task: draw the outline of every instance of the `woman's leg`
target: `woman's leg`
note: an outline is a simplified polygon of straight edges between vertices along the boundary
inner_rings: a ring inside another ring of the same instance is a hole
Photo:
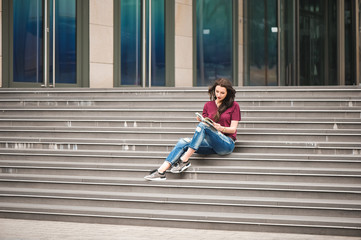
[[[167,170],[173,165],[183,156],[186,151],[190,149],[188,146],[191,141],[191,139],[187,138],[181,138],[175,146],[161,166],[157,169],[159,173],[163,173]]]
[[[195,141],[200,142],[202,142],[204,135],[200,135],[196,133],[201,131],[201,129],[198,124],[195,133],[192,139],[186,138],[181,138],[175,146],[161,166],[157,169],[159,173],[163,173],[167,170],[173,165],[178,162],[179,159],[184,162],[187,162],[191,156],[195,153],[196,150],[189,147],[190,144]],[[202,122],[203,126],[207,126],[203,124]]]
[[[153,171],[148,175],[144,177],[147,180],[152,180],[150,181],[159,180],[166,180],[165,171],[169,169],[173,164],[175,164],[188,148],[188,146],[191,140],[186,138],[181,138],[183,139],[180,139],[161,166],[157,169]]]
[[[190,167],[191,163],[190,164],[189,159],[196,151],[198,154],[198,150],[200,150],[200,153],[206,154],[210,154],[215,153],[211,146],[208,143],[206,139],[208,130],[210,134],[216,134],[216,131],[211,130],[210,127],[203,123],[199,123],[197,127],[194,135],[190,143],[189,143],[187,151],[180,157],[180,162],[170,170],[173,173],[180,173],[184,171]]]
[[[192,139],[189,144],[187,144],[188,149],[187,149],[183,155],[181,155],[180,160],[183,162],[187,162],[192,155],[196,152],[196,148],[197,149],[201,146],[203,141],[204,141],[205,135],[205,131],[203,131],[207,128],[209,128],[206,124],[202,123],[199,123],[196,129]]]
[[[192,155],[197,151],[191,148],[188,148],[188,149],[180,158],[181,161],[186,162],[187,162]]]
[[[207,154],[218,153],[216,154],[224,155],[232,152],[234,148],[234,142],[228,137],[219,132],[212,129],[204,123],[199,123],[191,140],[188,138],[184,138],[180,139],[176,146],[168,156],[166,160],[159,169],[159,172],[163,172],[176,163],[179,159],[183,162],[187,162],[192,155],[199,150],[200,153]]]
[[[194,151],[187,152],[191,155],[195,152],[201,154],[214,154],[225,155],[233,152],[235,145],[234,141],[230,138],[219,132],[212,129],[206,125],[201,122],[198,126],[191,142],[188,147]],[[184,160],[188,160],[185,158],[181,157]],[[188,155],[184,154],[189,158]]]
[[[186,138],[181,138],[168,156],[166,160],[157,170],[157,172],[164,175],[164,172],[181,159],[182,164],[178,164],[180,165],[186,165],[182,163],[184,163],[188,161],[191,156],[196,152],[203,154],[208,154],[217,153],[222,155],[227,154],[233,151],[234,147],[234,142],[230,138],[225,136],[219,132],[213,130],[204,123],[199,123],[192,139]],[[172,172],[181,172],[190,166],[190,162],[185,166],[178,166]],[[151,180],[151,175],[145,177],[146,179]]]
[[[171,167],[171,165],[168,161],[164,161],[162,165],[158,168],[158,172],[161,173],[163,173]]]

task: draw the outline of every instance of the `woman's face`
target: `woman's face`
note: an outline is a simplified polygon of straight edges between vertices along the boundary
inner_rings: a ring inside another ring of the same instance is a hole
[[[225,98],[227,95],[227,90],[226,88],[219,85],[217,85],[215,89],[215,94],[217,102],[222,102]]]

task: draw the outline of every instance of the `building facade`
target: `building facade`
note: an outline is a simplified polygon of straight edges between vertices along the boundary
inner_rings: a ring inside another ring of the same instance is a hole
[[[0,46],[0,85],[4,88],[27,87],[88,87],[93,88],[136,87],[181,87],[206,86],[216,78],[223,77],[231,79],[236,86],[304,86],[359,85],[361,81],[361,0],[0,0],[0,25],[1,29]]]

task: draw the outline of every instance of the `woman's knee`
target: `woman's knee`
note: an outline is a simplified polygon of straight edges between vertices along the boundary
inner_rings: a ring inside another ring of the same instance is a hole
[[[189,138],[182,138],[177,142],[176,147],[182,148],[187,147],[188,147],[188,146],[191,141],[191,139]]]
[[[208,127],[209,127],[206,123],[202,122],[198,122],[200,123],[197,125],[197,129],[199,126],[199,128],[203,128],[204,129]]]

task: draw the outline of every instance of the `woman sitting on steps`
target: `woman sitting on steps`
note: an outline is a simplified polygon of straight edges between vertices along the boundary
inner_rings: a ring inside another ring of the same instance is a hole
[[[147,180],[166,180],[166,176],[165,172],[172,166],[170,171],[173,173],[181,173],[191,166],[189,159],[194,153],[203,154],[214,154],[225,155],[233,152],[235,145],[238,123],[241,119],[240,112],[240,108],[237,102],[234,101],[236,92],[229,80],[222,78],[215,81],[213,85],[209,88],[208,92],[211,100],[204,105],[202,116],[205,118],[207,117],[214,121],[214,128],[205,123],[198,117],[196,118],[200,122],[196,128],[192,139],[186,138],[181,138],[170,153],[163,164],[158,169],[154,170],[148,175],[144,177]]]

